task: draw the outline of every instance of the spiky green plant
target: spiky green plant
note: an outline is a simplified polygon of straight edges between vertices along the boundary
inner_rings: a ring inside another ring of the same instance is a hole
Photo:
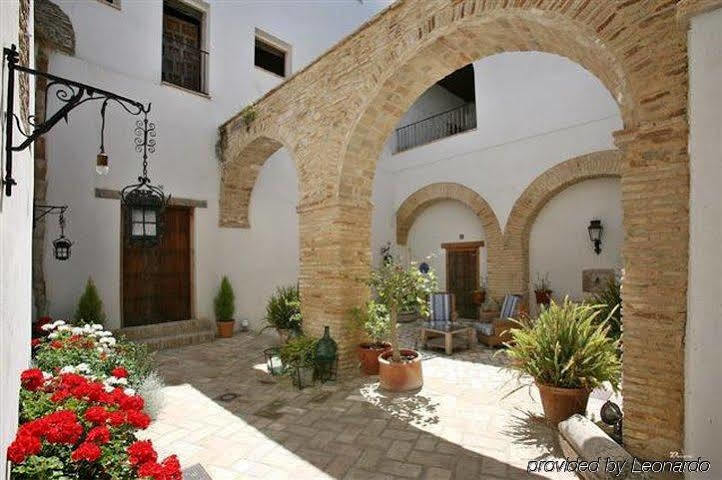
[[[519,327],[511,330],[512,339],[508,344],[507,354],[511,359],[512,368],[518,371],[520,376],[526,374],[534,378],[536,382],[549,386],[564,388],[582,388],[593,389],[608,381],[614,390],[617,390],[621,376],[621,363],[617,353],[619,342],[608,337],[609,328],[608,319],[596,321],[602,310],[600,305],[576,304],[566,298],[562,304],[551,302],[549,307],[541,311],[537,319],[524,322],[517,322]]]
[[[390,327],[389,313],[386,306],[373,300],[369,300],[363,307],[356,307],[352,309],[351,314],[356,328],[364,332],[374,346],[384,345],[382,344],[388,338]]]
[[[219,290],[214,300],[214,310],[217,321],[222,322],[227,322],[232,320],[235,309],[234,301],[235,299],[234,293],[230,282],[225,275],[222,279]]]
[[[106,319],[106,316],[103,309],[103,304],[96,287],[90,276],[87,281],[85,289],[79,300],[77,308],[74,317],[74,324],[78,325],[87,324],[98,324],[103,325]]]
[[[614,279],[610,279],[602,291],[594,295],[591,303],[601,305],[598,318],[603,319],[608,318],[608,326],[609,324],[608,336],[615,340],[621,339],[622,330],[621,283]]]
[[[267,328],[274,328],[284,330],[289,330],[297,332],[301,331],[302,318],[300,308],[300,301],[299,290],[297,286],[288,286],[284,287],[278,287],[275,293],[270,297],[266,306],[266,320],[268,324]]]

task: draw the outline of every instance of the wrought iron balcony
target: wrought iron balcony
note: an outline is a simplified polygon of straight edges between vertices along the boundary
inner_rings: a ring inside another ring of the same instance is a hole
[[[476,112],[474,103],[468,103],[461,106],[432,116],[408,125],[396,129],[396,145],[395,152],[399,152],[443,138],[470,130],[476,128]]]
[[[208,94],[207,83],[207,72],[208,52],[197,48],[185,42],[178,40],[171,35],[164,35],[163,40],[162,63],[162,80],[184,88],[205,94]]]

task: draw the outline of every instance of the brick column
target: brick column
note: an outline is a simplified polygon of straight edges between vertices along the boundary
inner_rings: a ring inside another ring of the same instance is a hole
[[[335,199],[316,204],[299,206],[300,266],[300,275],[299,279],[304,328],[307,334],[321,337],[325,325],[330,326],[331,335],[339,344],[339,373],[342,378],[357,374],[356,348],[359,342],[359,335],[350,325],[349,310],[365,301],[368,296],[368,288],[360,281],[368,276],[371,261],[370,240],[372,204],[368,203],[364,205],[345,204]]]
[[[683,443],[684,405],[684,339],[687,303],[689,168],[686,119],[681,117],[632,131],[616,132],[615,141],[624,152],[622,168],[622,197],[625,233],[623,252],[625,263],[623,294],[624,329],[623,388],[625,421],[624,426],[625,443],[633,454],[658,458],[667,456],[671,451],[681,451]]]

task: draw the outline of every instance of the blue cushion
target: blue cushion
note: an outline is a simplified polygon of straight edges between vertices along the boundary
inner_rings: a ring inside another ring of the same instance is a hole
[[[494,325],[491,323],[478,323],[476,324],[475,325],[475,329],[480,333],[485,336],[493,336],[494,334]]]
[[[452,319],[452,294],[446,293],[435,293],[431,295],[430,302],[430,321],[441,321],[450,322]]]
[[[504,300],[500,314],[500,319],[505,320],[511,317],[513,318],[516,314],[517,307],[521,297],[520,295],[510,295],[505,296]]]

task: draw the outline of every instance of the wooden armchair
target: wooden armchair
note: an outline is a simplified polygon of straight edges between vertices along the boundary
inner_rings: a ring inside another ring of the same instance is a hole
[[[493,318],[488,322],[483,321],[474,325],[477,332],[477,336],[479,341],[490,347],[496,347],[510,340],[511,336],[509,330],[517,325],[508,319],[515,317],[522,298],[521,295],[510,294],[505,296],[501,310],[497,317],[495,313]]]
[[[455,297],[454,293],[442,292],[431,293],[429,300],[429,312],[430,310],[429,322],[455,322],[458,317],[458,313],[456,311]]]

